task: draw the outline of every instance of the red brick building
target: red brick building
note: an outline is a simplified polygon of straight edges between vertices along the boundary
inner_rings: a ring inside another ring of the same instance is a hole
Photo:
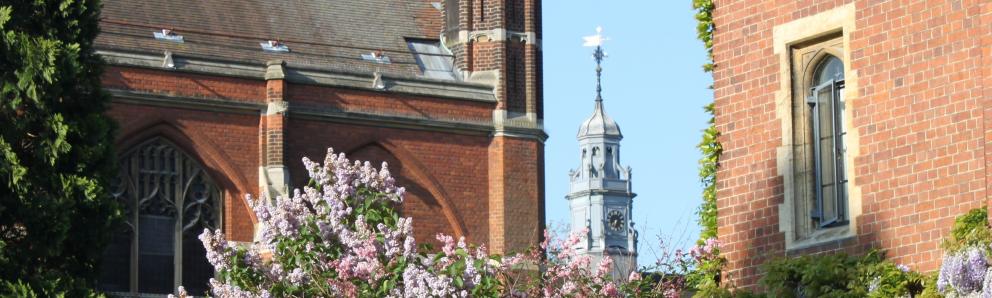
[[[714,74],[716,120],[724,150],[717,184],[719,237],[725,245],[723,252],[729,260],[729,280],[737,286],[752,286],[761,277],[760,265],[774,257],[812,253],[848,252],[857,254],[871,248],[885,249],[892,260],[923,272],[937,269],[941,260],[940,240],[948,234],[954,218],[970,209],[988,206],[992,147],[992,2],[977,0],[931,1],[717,1],[712,17],[716,27],[713,50],[716,67]]]
[[[409,192],[401,212],[414,218],[416,237],[424,242],[440,232],[461,236],[499,253],[523,249],[539,241],[544,220],[544,132],[542,127],[541,8],[538,0],[352,1],[133,1],[109,0],[104,3],[101,35],[97,39],[97,48],[106,61],[103,83],[114,99],[109,114],[121,124],[117,145],[122,170],[113,194],[128,205],[128,225],[109,250],[101,288],[127,293],[170,293],[180,283],[199,294],[213,271],[204,262],[196,235],[204,228],[220,228],[234,241],[252,241],[255,221],[245,201],[245,194],[284,194],[308,181],[300,158],[322,159],[329,146],[353,159],[389,162],[391,171]]]

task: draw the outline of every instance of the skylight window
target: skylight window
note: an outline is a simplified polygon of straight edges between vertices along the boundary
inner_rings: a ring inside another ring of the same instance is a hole
[[[261,48],[265,51],[270,52],[290,52],[289,48],[282,41],[276,40],[268,40],[268,41],[260,43]]]
[[[439,40],[428,40],[408,39],[407,44],[423,74],[424,77],[435,79],[448,80],[456,80],[453,68],[454,57],[441,48]]]
[[[363,60],[369,61],[380,64],[391,64],[391,61],[389,57],[385,55],[382,51],[374,51],[368,54],[360,54]]]
[[[161,32],[153,32],[154,37],[159,40],[163,40],[172,42],[183,43],[184,41],[183,36],[176,33],[171,29],[162,29]]]

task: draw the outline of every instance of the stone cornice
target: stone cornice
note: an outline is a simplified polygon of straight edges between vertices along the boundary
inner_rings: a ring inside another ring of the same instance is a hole
[[[338,110],[338,109],[296,105],[289,102],[287,107],[283,107],[291,118],[371,126],[445,132],[461,134],[490,136],[501,135],[495,128],[491,120],[432,119],[398,115],[378,114]],[[118,89],[107,89],[114,102],[175,108],[202,110],[229,113],[255,115],[263,115],[269,112],[270,105],[259,102],[249,102],[215,98],[204,98],[152,93]],[[512,132],[514,137],[533,138],[543,142],[547,137],[543,129],[536,128],[512,127],[504,127],[504,132]]]
[[[263,103],[249,102],[215,98],[199,98],[162,94],[150,93],[118,89],[105,89],[111,96],[113,102],[143,105],[177,108],[203,110],[228,113],[258,115],[267,109],[267,105]]]
[[[382,78],[386,86],[384,90],[375,89],[372,85],[374,74],[323,69],[312,67],[290,65],[286,70],[286,80],[292,83],[316,85],[379,92],[385,92],[459,100],[496,103],[496,99],[493,86],[482,84],[440,80],[383,74]],[[173,55],[175,68],[162,67],[164,54],[141,53],[115,50],[99,50],[97,51],[109,65],[145,68],[171,71],[264,80],[267,65],[177,55]]]
[[[432,119],[403,115],[394,115],[379,113],[372,113],[352,111],[346,111],[329,107],[303,106],[290,103],[288,111],[290,116],[295,119],[303,119],[370,126],[435,131],[477,135],[490,135],[493,131],[492,123],[484,120]]]
[[[535,32],[524,32],[509,30],[502,28],[497,28],[486,30],[463,30],[457,31],[457,35],[454,35],[455,39],[447,41],[445,46],[450,47],[470,42],[478,42],[482,41],[493,42],[519,41],[534,46],[540,51],[542,47],[542,42]]]
[[[583,190],[567,194],[565,199],[570,199],[592,195],[609,195],[624,196],[628,196],[632,199],[636,197],[636,193],[618,190],[596,189],[590,190]]]

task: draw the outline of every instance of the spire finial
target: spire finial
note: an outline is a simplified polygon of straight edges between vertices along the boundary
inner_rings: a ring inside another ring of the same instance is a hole
[[[602,101],[601,94],[602,87],[601,86],[601,75],[602,69],[601,64],[603,59],[607,57],[607,54],[603,51],[602,46],[603,42],[609,39],[602,36],[602,26],[597,26],[595,35],[583,37],[584,41],[583,46],[590,47],[595,47],[593,57],[596,62],[596,102],[598,103]]]

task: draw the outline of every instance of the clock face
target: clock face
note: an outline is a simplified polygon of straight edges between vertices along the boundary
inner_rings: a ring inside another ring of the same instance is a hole
[[[610,210],[607,215],[608,225],[611,230],[615,232],[622,232],[624,227],[625,218],[623,212],[619,210]]]

